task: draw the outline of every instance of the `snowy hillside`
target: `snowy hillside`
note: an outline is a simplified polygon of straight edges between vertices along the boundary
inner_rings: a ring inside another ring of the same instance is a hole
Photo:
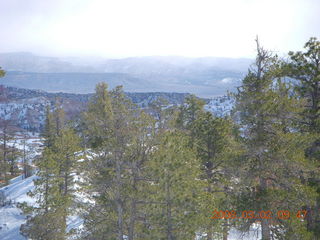
[[[42,91],[8,87],[4,89],[7,96],[7,100],[0,103],[0,119],[10,120],[16,126],[25,130],[35,132],[39,132],[43,127],[45,116],[46,106],[54,106],[58,98],[65,111],[67,119],[74,119],[77,115],[84,110],[92,94],[80,94],[58,93],[50,93]],[[147,108],[150,104],[158,98],[162,98],[167,99],[170,105],[179,105],[183,103],[185,98],[190,94],[184,93],[147,92],[145,93],[126,93],[132,102],[143,108]],[[229,96],[219,96],[211,99],[203,99],[207,102],[206,109],[215,115],[221,117],[229,114],[235,102]]]
[[[50,104],[47,98],[41,97],[34,98],[24,99],[12,101],[10,102],[0,103],[0,119],[10,120],[17,124],[20,127],[27,130],[35,130],[40,129],[44,121],[44,115],[46,106]]]
[[[26,217],[22,213],[22,211],[16,206],[20,203],[26,202],[31,205],[35,203],[34,199],[30,198],[27,193],[34,188],[33,181],[35,176],[30,177],[26,179],[24,179],[20,176],[12,180],[11,179],[11,184],[7,186],[0,189],[5,194],[6,198],[6,202],[5,206],[0,207],[0,240],[24,240],[26,238],[21,235],[19,230],[21,225],[26,221]]]
[[[11,87],[1,88],[0,86],[0,94],[5,95],[5,100],[0,101],[0,119],[10,120],[12,125],[33,132],[40,132],[43,127],[45,117],[46,107],[49,105],[52,109],[58,101],[61,104],[66,114],[65,115],[67,120],[75,119],[83,111],[84,111],[92,94],[74,94],[58,92],[60,93],[52,93],[36,90],[31,90]],[[147,92],[143,93],[126,93],[126,94],[130,100],[141,107],[148,107],[150,103],[160,97],[168,100],[169,104],[178,105],[182,103],[188,94],[186,93]]]
[[[20,234],[20,226],[26,222],[26,216],[22,212],[18,205],[22,203],[26,203],[30,206],[34,206],[36,203],[35,199],[26,194],[34,189],[34,185],[33,181],[37,178],[35,175],[28,178],[24,179],[20,176],[11,180],[9,185],[0,189],[0,193],[4,193],[6,200],[4,206],[0,205],[0,240],[25,240],[26,238]],[[81,227],[82,221],[79,217],[73,216],[68,219],[68,230],[74,229],[78,229]]]
[[[219,97],[213,98],[205,105],[205,109],[210,112],[212,112],[215,116],[220,117],[222,117],[230,114],[233,107],[235,103],[234,99],[228,96],[223,96]]]

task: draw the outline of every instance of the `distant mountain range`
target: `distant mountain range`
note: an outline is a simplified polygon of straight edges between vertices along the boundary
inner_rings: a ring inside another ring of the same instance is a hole
[[[51,92],[88,93],[92,93],[96,83],[103,81],[107,82],[112,89],[117,85],[123,85],[125,90],[129,92],[169,92],[192,93],[202,97],[212,97],[226,94],[226,90],[232,90],[239,85],[247,70],[252,61],[251,59],[214,58],[215,57],[197,58],[173,57],[136,57],[120,59],[86,58],[60,58],[36,56],[30,53],[2,53],[0,56],[0,65],[7,73],[5,77],[0,79],[0,83],[9,86],[33,89],[39,89]]]

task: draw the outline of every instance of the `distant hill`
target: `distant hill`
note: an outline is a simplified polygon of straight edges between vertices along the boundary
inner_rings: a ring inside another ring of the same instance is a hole
[[[94,91],[94,87],[97,82],[104,81],[108,83],[111,87],[118,85],[123,85],[126,91],[133,92],[189,92],[202,97],[213,97],[225,94],[227,90],[232,90],[240,84],[252,60],[248,59],[215,58],[211,57],[201,58],[170,57],[136,57],[120,59],[107,59],[99,58],[95,59],[81,58],[57,58],[36,56],[30,53],[7,53],[5,54],[0,54],[0,66],[7,71],[6,77],[0,79],[0,84],[11,86],[33,89],[40,89],[51,92],[55,92],[60,91],[74,93],[89,93]]]
[[[114,72],[134,74],[169,74],[184,73],[207,70],[209,68],[219,70],[241,72],[247,71],[248,67],[252,62],[252,59],[244,58],[232,58],[210,57],[192,58],[176,56],[159,56],[133,57],[117,59],[78,57],[73,57],[63,58],[39,56],[26,52],[14,52],[12,53],[0,53],[0,66],[1,66],[8,71],[39,72],[49,73],[56,72]]]
[[[0,66],[7,71],[12,71],[35,72],[89,72],[96,71],[92,67],[88,66],[79,66],[75,65],[70,62],[57,58],[53,57],[49,57],[37,56],[27,52],[20,52],[16,53],[0,53]]]
[[[41,73],[19,72],[10,72],[6,72],[6,76],[0,79],[0,84],[8,86],[32,89],[38,89],[50,92],[57,92],[80,93],[86,94],[87,93],[94,93],[95,85],[100,82],[107,82],[111,89],[112,88],[118,85],[123,85],[127,91],[148,91],[148,81],[144,80],[131,76],[127,74],[119,73]]]

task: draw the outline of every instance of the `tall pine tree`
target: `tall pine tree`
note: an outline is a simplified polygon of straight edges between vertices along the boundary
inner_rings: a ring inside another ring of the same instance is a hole
[[[314,187],[318,193],[317,201],[315,205],[307,205],[306,208],[309,212],[307,218],[309,230],[314,232],[317,238],[320,239],[320,158],[320,41],[315,38],[311,38],[305,45],[305,51],[293,52],[289,52],[290,57],[289,62],[284,64],[285,76],[292,78],[296,81],[295,88],[298,94],[305,102],[303,109],[298,120],[298,126],[301,132],[308,133],[313,136],[313,140],[309,146],[307,147],[305,152],[308,159],[315,167],[310,171],[300,175],[308,185]]]
[[[299,111],[300,101],[290,93],[290,88],[284,80],[277,77],[280,71],[277,58],[260,46],[257,39],[257,58],[254,66],[243,80],[243,84],[236,95],[236,103],[245,149],[242,180],[243,186],[238,200],[239,210],[253,210],[256,214],[262,211],[272,211],[273,219],[261,218],[262,240],[270,240],[273,235],[281,239],[309,239],[309,235],[303,229],[304,223],[298,220],[284,221],[276,217],[278,210],[287,210],[294,214],[305,200],[312,202],[314,195],[313,190],[300,183],[299,172],[309,167],[303,153],[303,148],[307,142],[306,136],[300,133],[294,128],[293,119],[296,111]],[[246,223],[248,228],[256,219],[248,219]],[[296,225],[301,226],[302,231],[297,231],[291,226]]]
[[[75,197],[74,193],[75,187],[75,176],[77,171],[78,159],[76,152],[80,150],[80,144],[78,136],[75,133],[65,122],[63,118],[64,114],[62,109],[57,105],[53,113],[47,110],[46,124],[43,136],[45,136],[43,153],[40,158],[34,162],[38,169],[37,174],[38,178],[34,181],[35,185],[35,190],[30,194],[37,199],[37,206],[32,208],[33,217],[27,221],[26,225],[22,228],[22,232],[29,237],[33,239],[51,239],[60,240],[67,239],[69,234],[67,231],[67,218],[73,214],[73,210]]]

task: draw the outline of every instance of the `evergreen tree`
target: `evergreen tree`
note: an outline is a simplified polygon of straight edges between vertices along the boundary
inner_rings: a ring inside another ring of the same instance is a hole
[[[193,151],[188,146],[188,138],[183,134],[176,131],[166,132],[161,138],[160,144],[157,146],[152,159],[148,164],[149,171],[154,180],[150,187],[149,199],[155,203],[150,206],[149,218],[148,239],[165,239],[169,240],[178,239],[191,239],[195,238],[195,234],[199,229],[199,200],[203,186],[200,176],[200,165]]]
[[[320,93],[320,41],[315,38],[311,38],[304,46],[306,50],[303,52],[289,52],[290,59],[289,62],[284,64],[285,75],[296,80],[295,88],[298,94],[305,102],[303,109],[298,120],[298,126],[301,132],[308,133],[313,136],[313,141],[306,149],[306,155],[310,162],[314,164],[315,168],[311,171],[307,173],[307,177],[302,173],[301,176],[308,185],[313,186],[318,193],[317,201],[315,205],[311,206],[309,205],[305,206],[309,213],[307,217],[308,225],[308,229],[315,233],[316,237],[320,239],[320,169]],[[304,179],[308,177],[308,181]]]
[[[149,237],[148,233],[148,215],[150,207],[153,203],[147,200],[148,198],[150,184],[153,180],[153,176],[148,175],[147,163],[151,160],[151,156],[155,143],[155,120],[150,115],[140,112],[138,118],[134,121],[132,130],[134,134],[130,146],[128,153],[129,157],[128,166],[128,176],[129,180],[127,196],[128,194],[128,240],[139,239],[145,239]]]
[[[0,66],[0,77],[1,77],[5,76],[5,72]]]
[[[86,217],[86,224],[88,231],[85,237],[87,239],[101,239],[110,238],[122,240],[126,231],[125,227],[128,201],[128,187],[130,184],[129,172],[130,148],[134,137],[133,124],[136,120],[136,113],[131,102],[125,96],[121,86],[109,92],[105,83],[101,83],[96,86],[96,93],[93,97],[89,105],[88,111],[84,115],[84,120],[86,124],[88,140],[95,155],[92,160],[88,162],[90,171],[89,173],[90,190],[95,193],[93,200],[96,204],[88,209],[89,213]]]
[[[29,237],[35,239],[53,239],[58,240],[67,239],[67,217],[73,214],[75,182],[75,174],[77,170],[78,160],[76,154],[79,149],[79,141],[78,137],[71,128],[64,124],[62,109],[56,106],[55,112],[51,113],[47,111],[46,125],[44,133],[45,139],[43,152],[41,156],[35,163],[38,169],[37,175],[38,177],[35,181],[35,190],[30,194],[37,199],[37,207],[33,207],[32,211],[34,216],[28,220],[26,226],[21,230]]]
[[[227,222],[222,220],[213,220],[208,217],[208,213],[216,209],[228,209],[232,208],[227,203],[230,198],[228,189],[231,189],[231,159],[235,157],[238,148],[233,135],[233,125],[229,119],[217,118],[210,113],[204,111],[204,102],[193,95],[189,95],[185,100],[185,104],[180,107],[175,125],[189,136],[189,147],[194,149],[196,155],[201,167],[201,179],[205,180],[206,184],[201,203],[201,209],[199,229],[207,234],[207,239],[212,239],[219,236],[222,231],[224,236],[227,236],[228,229]]]
[[[7,163],[6,162],[5,155],[5,151],[3,148],[1,152],[0,163],[0,185],[5,184],[6,184]],[[6,76],[5,75],[5,71],[0,68],[0,77]],[[0,100],[6,99],[5,98],[5,97],[1,93]],[[2,139],[3,144],[5,143],[5,139]],[[3,93],[3,91],[0,92]]]
[[[195,129],[193,125],[200,115],[204,113],[204,109],[205,102],[194,95],[191,95],[186,97],[184,104],[179,108],[178,115],[176,121],[176,127],[182,130],[183,130],[187,131],[189,136],[190,136],[190,145],[193,146],[195,138]]]
[[[221,118],[214,117],[211,113],[207,112],[200,115],[195,121],[193,127],[195,135],[195,147],[198,157],[201,162],[202,174],[202,179],[206,180],[206,198],[203,204],[205,212],[206,211],[211,208],[212,210],[217,209],[223,210],[224,209],[232,209],[231,205],[227,204],[229,197],[230,199],[229,193],[232,188],[231,170],[232,158],[236,156],[238,147],[233,136],[233,126],[230,120]],[[214,222],[212,219],[206,218],[207,222],[206,225],[207,239],[213,239],[213,236],[220,232],[224,231],[224,235],[227,235],[227,221]]]
[[[18,165],[18,161],[21,157],[22,156],[22,152],[16,147],[16,141],[14,141],[12,145],[8,149],[8,154],[7,158],[9,169],[9,173],[10,171],[11,178],[15,176],[20,173],[20,171]]]
[[[260,47],[257,39],[257,55],[255,67],[251,69],[243,81],[243,84],[236,95],[237,102],[236,107],[238,111],[240,124],[242,128],[242,135],[245,147],[245,153],[243,163],[243,173],[241,177],[243,185],[238,200],[239,210],[251,210],[257,212],[272,210],[272,216],[276,216],[278,210],[287,210],[295,213],[304,201],[312,201],[314,194],[312,190],[302,185],[299,179],[299,172],[309,167],[304,157],[303,148],[307,142],[306,137],[295,130],[292,119],[295,111],[299,111],[301,104],[298,99],[290,94],[290,88],[283,79],[275,77],[279,75],[279,65],[276,56]],[[303,239],[309,239],[309,235],[304,232],[297,232],[288,226],[289,222],[285,222],[274,217],[271,219],[261,218],[262,240],[270,240],[272,235],[282,239]],[[304,222],[291,220],[300,226],[303,231]],[[248,228],[256,219],[248,219],[246,223]]]
[[[170,107],[169,105],[169,101],[164,98],[160,97],[150,103],[149,107],[150,113],[154,118],[156,122],[156,129],[158,133],[162,133],[167,129],[169,128],[172,123],[171,121],[173,120],[175,107]]]
[[[23,167],[23,178],[25,178],[29,177],[33,174],[33,170],[31,165],[31,161],[33,157],[35,154],[35,147],[31,144],[27,142],[28,138],[28,133],[24,133],[23,136],[22,145],[23,143],[23,148],[21,152],[22,161]]]
[[[15,131],[14,130],[13,124],[11,120],[1,119],[0,120],[0,154],[1,152],[0,160],[1,158],[0,167],[0,181],[1,181],[6,184],[8,183],[9,177],[8,172],[10,172],[10,169],[13,170],[12,167],[14,168],[15,163],[11,164],[10,165],[11,160],[15,161],[16,157],[13,156],[16,151],[12,148],[10,147],[9,142],[13,140],[14,140]]]

